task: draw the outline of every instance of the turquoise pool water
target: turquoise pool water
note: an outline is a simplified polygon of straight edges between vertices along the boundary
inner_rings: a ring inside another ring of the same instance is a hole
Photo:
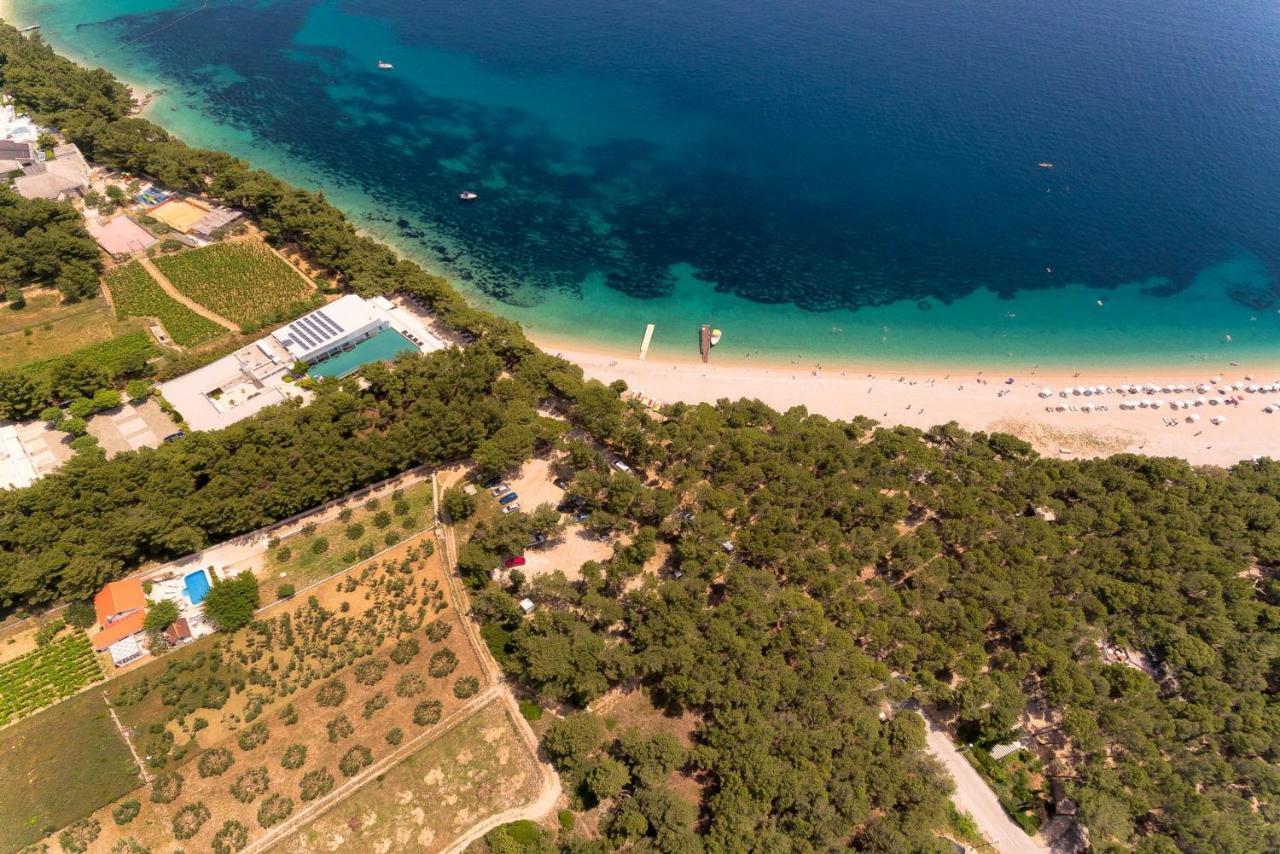
[[[207,573],[203,570],[198,570],[185,576],[185,588],[188,597],[193,604],[201,603],[211,588]]]
[[[376,335],[358,344],[352,349],[312,366],[308,373],[312,377],[329,377],[342,378],[369,363],[390,360],[401,353],[415,351],[419,348],[394,329],[385,329]]]

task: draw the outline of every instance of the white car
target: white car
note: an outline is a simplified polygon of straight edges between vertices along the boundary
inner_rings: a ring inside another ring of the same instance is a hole
[[[624,473],[631,473],[631,468],[624,462],[620,460],[615,460],[611,465],[618,471]]]
[[[520,505],[517,501],[507,505],[502,508],[502,514],[508,514],[515,511],[520,510]]]

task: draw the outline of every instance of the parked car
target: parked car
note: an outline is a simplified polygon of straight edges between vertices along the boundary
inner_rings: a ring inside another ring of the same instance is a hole
[[[554,480],[554,485],[558,488],[562,490],[567,490],[570,485],[570,481],[565,478],[558,478]]]
[[[590,514],[585,511],[581,511],[573,515],[573,521],[579,523],[584,521],[589,518]]]
[[[494,476],[489,478],[482,483],[482,488],[490,489],[501,483],[501,479],[500,476]]]
[[[503,514],[508,514],[516,511],[521,509],[519,503],[512,503],[507,505],[502,508]]]
[[[526,558],[522,555],[518,555],[510,558],[504,563],[504,567],[508,569],[526,565]]]
[[[506,505],[517,500],[518,496],[516,492],[507,492],[501,496],[498,500],[501,505]]]
[[[538,547],[546,543],[548,538],[545,534],[538,533],[533,535],[527,547],[532,548]]]
[[[490,489],[492,495],[499,496],[506,492],[508,492],[511,488],[510,484],[502,481]]]
[[[624,462],[620,460],[616,460],[612,463],[612,467],[618,471],[624,473],[631,473],[631,468]]]
[[[170,442],[175,441],[184,437],[186,433],[183,431],[178,431],[168,435],[164,437],[163,442]]]

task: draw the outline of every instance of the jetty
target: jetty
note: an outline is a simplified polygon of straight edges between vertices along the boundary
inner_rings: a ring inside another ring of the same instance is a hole
[[[709,324],[702,324],[700,328],[700,352],[701,358],[704,363],[708,362],[711,348],[711,328]]]
[[[25,33],[35,31],[40,29],[40,23],[36,23],[21,28],[18,32]]]
[[[645,360],[655,328],[654,323],[647,324],[640,349],[639,360]]]

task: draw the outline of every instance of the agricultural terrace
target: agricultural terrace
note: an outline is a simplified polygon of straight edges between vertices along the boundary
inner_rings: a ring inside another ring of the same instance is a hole
[[[110,289],[118,317],[153,317],[159,320],[174,342],[182,346],[194,346],[222,335],[227,329],[201,316],[169,296],[136,260],[125,265],[108,271],[104,277],[106,285]]]
[[[219,315],[244,327],[255,328],[294,305],[308,301],[317,292],[310,282],[257,239],[216,244],[156,258],[155,264],[179,291]]]
[[[433,852],[443,850],[481,819],[528,804],[537,798],[542,780],[535,760],[501,701],[496,698],[348,798],[342,800],[274,850],[278,854],[307,854],[314,851],[337,852],[399,851]]]
[[[60,699],[70,696],[86,686],[103,678],[102,668],[84,631],[76,630],[53,639],[32,651],[0,666],[0,726],[6,725]]]
[[[155,777],[149,784],[64,829],[74,845],[103,853],[128,840],[151,850],[238,850],[344,783],[360,780],[363,771],[434,727],[486,688],[482,669],[470,649],[460,618],[446,598],[446,579],[429,537],[417,537],[379,559],[362,565],[313,589],[309,595],[277,604],[254,623],[232,636],[213,636],[108,685],[108,697]]]
[[[75,303],[64,303],[60,294],[40,290],[27,296],[25,308],[15,310],[6,305],[0,316],[0,370],[6,370],[67,355],[78,349],[110,340],[115,336],[141,329],[142,325],[137,319],[118,320],[101,296]]]
[[[297,534],[279,541],[268,551],[263,577],[267,582],[267,596],[277,585],[292,584],[297,589],[329,576],[432,526],[433,522],[431,480],[425,480],[406,488],[394,490],[389,497],[372,499],[359,506],[346,508],[334,519],[323,524],[306,526]]]
[[[101,691],[95,687],[0,731],[0,852],[12,852],[33,843],[138,787],[142,781],[127,745],[113,721]]]

